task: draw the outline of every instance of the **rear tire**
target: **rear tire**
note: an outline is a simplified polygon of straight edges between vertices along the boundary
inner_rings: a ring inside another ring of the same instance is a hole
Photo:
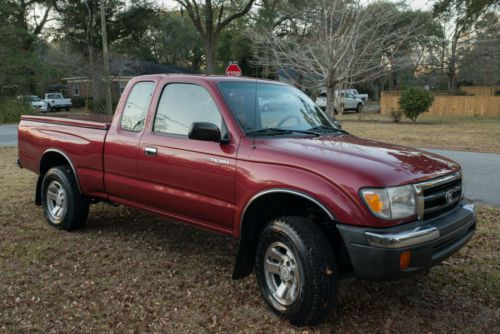
[[[263,297],[274,312],[286,318],[293,324],[297,326],[315,325],[322,320],[336,303],[337,293],[337,268],[333,252],[326,237],[318,227],[310,220],[300,217],[283,217],[270,222],[263,228],[257,248],[255,272],[258,284]]]
[[[42,205],[45,218],[51,226],[67,231],[81,228],[85,225],[88,215],[90,202],[87,197],[81,194],[78,188],[74,174],[69,166],[58,166],[50,169],[43,177],[41,192]]]

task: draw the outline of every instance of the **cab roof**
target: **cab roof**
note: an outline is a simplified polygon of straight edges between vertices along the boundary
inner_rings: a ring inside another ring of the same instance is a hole
[[[202,80],[210,82],[225,82],[229,81],[240,82],[257,82],[278,84],[285,85],[287,84],[281,82],[267,79],[254,78],[250,77],[234,77],[222,75],[214,75],[192,74],[154,74],[152,75],[145,75],[134,77],[134,79],[138,80],[142,79],[157,80],[164,78],[185,78],[195,78],[198,80]]]

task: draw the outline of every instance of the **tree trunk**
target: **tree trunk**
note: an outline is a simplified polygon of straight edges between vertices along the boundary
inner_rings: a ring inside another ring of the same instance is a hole
[[[448,89],[453,92],[457,91],[456,72],[456,56],[457,50],[458,38],[457,36],[453,38],[452,43],[450,56],[448,70]]]
[[[370,82],[370,86],[371,96],[374,101],[379,101],[380,99],[380,84],[378,79],[376,79]]]
[[[206,64],[206,74],[215,74],[216,68],[215,63],[216,65],[215,45],[216,47],[216,37],[213,35],[207,35],[209,36],[205,36],[205,40],[204,44],[205,48]]]
[[[111,116],[113,113],[112,106],[111,85],[110,81],[109,58],[108,51],[107,30],[105,18],[105,0],[100,0],[100,9],[101,29],[102,35],[103,57],[103,64],[105,96],[106,101],[105,102],[105,108],[106,114]]]
[[[193,54],[192,63],[191,61],[192,66],[191,67],[194,72],[200,72],[200,69],[202,61],[202,53],[201,49],[195,49],[197,48],[193,49]]]
[[[329,75],[326,85],[327,100],[326,109],[326,113],[332,120],[335,119],[335,82],[333,79],[333,75]]]

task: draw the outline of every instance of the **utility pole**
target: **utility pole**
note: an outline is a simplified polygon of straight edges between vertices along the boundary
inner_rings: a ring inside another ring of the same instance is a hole
[[[112,112],[111,91],[110,79],[109,62],[109,58],[107,36],[107,31],[105,17],[105,0],[100,0],[100,5],[101,27],[102,32],[103,54],[103,58],[104,80],[105,91],[106,109],[106,115],[112,115],[113,111]]]

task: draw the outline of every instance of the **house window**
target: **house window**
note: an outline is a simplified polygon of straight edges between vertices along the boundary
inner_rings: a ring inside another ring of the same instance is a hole
[[[79,96],[80,94],[80,83],[75,82],[74,84],[73,82],[73,96]]]

